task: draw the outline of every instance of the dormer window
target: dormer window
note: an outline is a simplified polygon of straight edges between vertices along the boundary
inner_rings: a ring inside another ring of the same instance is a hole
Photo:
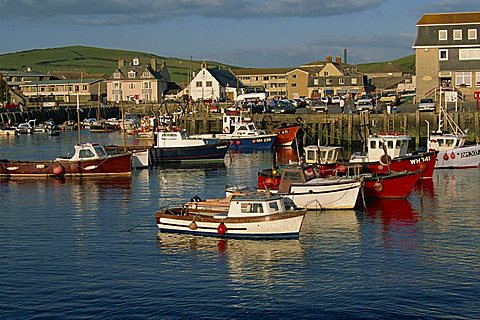
[[[139,59],[138,58],[134,58],[132,61],[132,63],[134,66],[138,66],[139,64]]]
[[[121,75],[120,72],[116,72],[113,74],[113,78],[116,79],[120,79]]]
[[[150,78],[150,72],[146,71],[144,71],[142,77],[145,78]]]
[[[136,76],[136,72],[133,70],[132,70],[128,72],[128,78],[135,78]]]

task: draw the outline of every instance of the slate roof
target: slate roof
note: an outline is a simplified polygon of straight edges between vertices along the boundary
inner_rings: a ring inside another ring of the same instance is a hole
[[[126,66],[119,68],[116,69],[109,78],[111,80],[125,80],[144,79],[143,77],[143,73],[146,69],[147,70],[151,73],[154,78],[160,80],[165,80],[165,79],[161,73],[152,69],[151,66],[140,65],[138,66]],[[130,78],[129,79],[128,74],[131,70],[135,71],[137,76],[134,78]],[[114,78],[114,74],[117,72],[120,72],[121,76],[120,78]]]
[[[225,69],[207,68],[207,71],[219,82],[221,86],[226,87],[244,87],[244,86],[241,81],[238,80],[233,73],[229,70]]]
[[[428,25],[435,25],[458,24],[476,24],[480,23],[480,12],[462,12],[460,13],[437,13],[427,14],[423,15],[421,19],[417,22],[417,26]]]

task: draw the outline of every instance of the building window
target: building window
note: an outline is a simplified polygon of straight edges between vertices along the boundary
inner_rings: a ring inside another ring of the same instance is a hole
[[[150,72],[147,71],[143,72],[143,73],[142,77],[145,78],[150,78]]]
[[[462,40],[462,31],[461,29],[457,29],[453,31],[453,39],[456,40]]]
[[[294,79],[298,78],[297,77],[297,75],[293,74],[292,77]]]
[[[447,30],[439,30],[438,37],[439,35],[439,40],[446,40],[448,39],[447,34]]]
[[[264,81],[268,81],[269,79],[269,77],[268,76],[264,76],[263,79]]]
[[[196,83],[196,87],[202,87],[202,81],[197,81]]]
[[[135,84],[133,83],[129,83],[128,88],[132,90],[135,89]]]
[[[468,39],[471,40],[476,40],[477,38],[477,29],[468,29]]]
[[[121,75],[120,72],[116,72],[113,74],[113,78],[116,79],[120,79]]]
[[[146,81],[142,83],[143,89],[151,89],[151,82]],[[147,100],[146,98],[145,100]]]
[[[332,85],[332,79],[326,79],[326,85]]]
[[[206,81],[206,87],[212,87],[212,81]]]
[[[445,61],[443,60],[448,60],[448,50],[444,49],[440,49],[442,50],[439,50],[439,60]]]
[[[292,87],[296,87],[298,85],[296,83],[292,83],[291,86]]]
[[[460,49],[459,52],[459,60],[480,60],[480,49]]]
[[[344,85],[344,79],[343,78],[339,78],[339,83],[340,85]]]
[[[471,72],[456,72],[456,86],[460,86],[464,85],[467,86],[471,86]]]
[[[135,78],[136,74],[136,72],[132,70],[128,72],[128,78]]]
[[[354,85],[358,84],[357,83],[357,78],[352,78],[351,80],[351,84]]]
[[[476,72],[475,75],[476,79],[475,77],[476,81],[476,87],[480,87],[480,72]]]
[[[313,83],[316,87],[317,85],[318,87],[319,81],[318,79],[314,79]]]
[[[325,77],[329,75],[328,71],[325,71],[323,74]]]

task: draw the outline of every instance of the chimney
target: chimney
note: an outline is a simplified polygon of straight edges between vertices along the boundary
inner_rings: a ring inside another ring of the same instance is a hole
[[[341,64],[341,56],[340,55],[336,55],[336,64]]]
[[[203,68],[201,69],[206,69],[207,67],[207,63],[204,61],[203,60],[201,67]]]
[[[123,58],[119,58],[121,59],[118,59],[118,64],[117,62],[118,68],[121,68],[125,66],[125,60]]]
[[[347,59],[347,50],[345,47],[344,52],[344,63],[347,64],[348,64]]]
[[[332,63],[332,56],[331,55],[327,55],[326,58],[326,62],[328,63]]]
[[[157,71],[157,62],[156,58],[151,58],[151,68],[155,71]]]

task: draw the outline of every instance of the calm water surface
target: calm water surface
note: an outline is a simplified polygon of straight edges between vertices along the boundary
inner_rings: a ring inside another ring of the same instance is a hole
[[[207,319],[234,318],[280,318],[445,319],[480,319],[480,220],[478,210],[480,169],[436,171],[433,180],[419,185],[406,200],[378,201],[367,203],[367,210],[308,212],[298,240],[266,241],[228,240],[158,233],[154,221],[154,210],[183,202],[196,195],[203,197],[222,197],[226,185],[245,182],[253,186],[257,171],[270,166],[272,155],[269,151],[249,154],[230,154],[224,166],[217,168],[157,168],[135,171],[131,179],[52,179],[0,181],[0,264],[0,317],[5,319],[66,318],[184,318]],[[67,132],[56,138],[40,134],[6,139],[0,136],[0,158],[17,159],[49,159],[72,152],[77,133]],[[122,137],[118,133],[92,134],[84,132],[81,140],[122,144]],[[281,153],[284,158],[292,155],[292,150]]]

